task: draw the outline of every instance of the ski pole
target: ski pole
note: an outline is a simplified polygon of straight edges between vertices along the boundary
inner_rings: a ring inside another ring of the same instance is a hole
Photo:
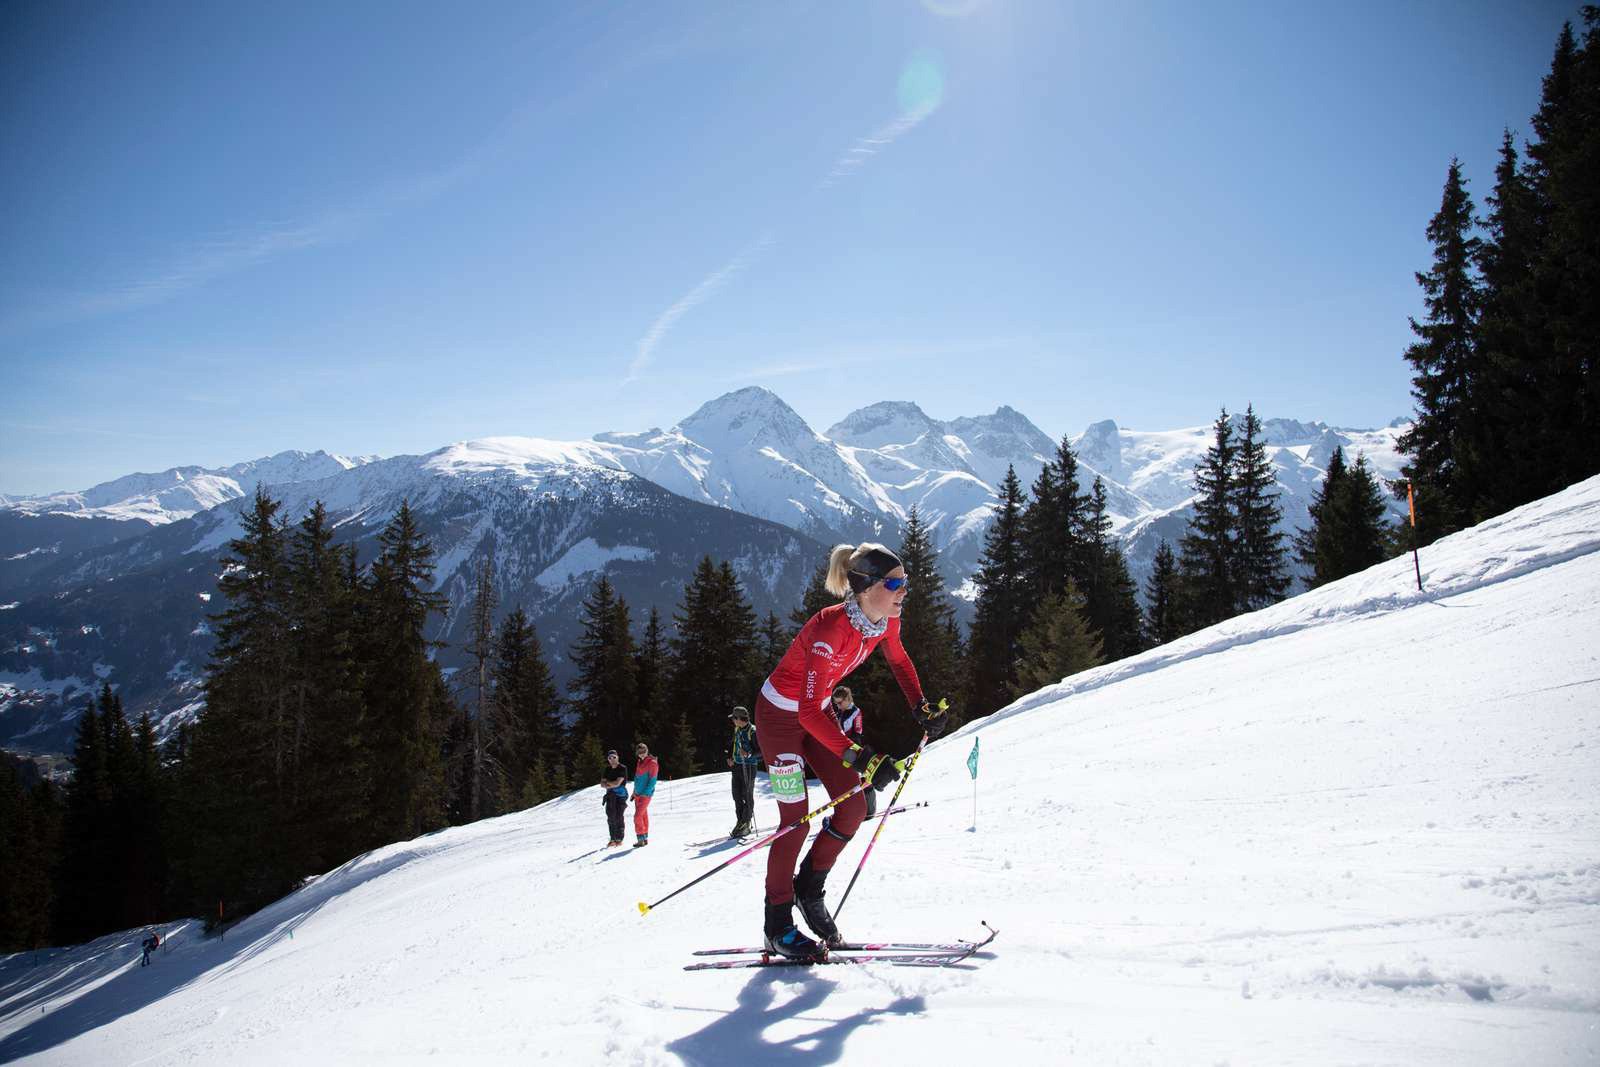
[[[856,870],[853,874],[833,913],[835,921],[860,874],[875,844],[906,785],[923,750],[928,741],[928,736],[925,732],[916,749],[908,759],[901,780],[884,813],[878,820],[878,826],[869,842]]]
[[[785,834],[806,824],[869,787],[870,783],[864,780],[860,784],[803,816],[797,822],[780,827],[772,834],[653,903],[638,902],[638,910],[644,915],[677,895],[707,879],[756,851],[770,844]]]

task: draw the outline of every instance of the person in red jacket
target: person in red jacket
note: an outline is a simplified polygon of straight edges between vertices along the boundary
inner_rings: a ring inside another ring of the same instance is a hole
[[[879,789],[900,777],[900,762],[846,736],[832,710],[833,689],[879,646],[916,720],[932,737],[943,731],[943,713],[925,699],[914,666],[901,643],[899,614],[907,591],[906,571],[897,555],[881,545],[866,543],[859,546],[839,545],[830,554],[825,588],[844,602],[824,609],[808,620],[763,685],[755,707],[758,744],[768,763],[769,783],[779,805],[779,825],[797,824],[808,809],[804,766],[809,762],[831,797],[839,797],[866,779]],[[804,842],[804,833],[788,833],[770,848],[765,887],[764,939],[768,951],[794,959],[817,959],[842,940],[824,901],[824,883],[838,856],[864,818],[867,803],[859,792],[833,810],[797,873],[794,865]],[[802,934],[792,920],[795,902],[820,942]]]

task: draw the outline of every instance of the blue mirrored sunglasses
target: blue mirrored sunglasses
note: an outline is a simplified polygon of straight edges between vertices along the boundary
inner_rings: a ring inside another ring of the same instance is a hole
[[[851,571],[851,573],[867,578],[871,579],[872,582],[882,582],[885,588],[892,592],[897,591],[906,586],[909,580],[907,577],[889,578],[877,578],[860,571]]]

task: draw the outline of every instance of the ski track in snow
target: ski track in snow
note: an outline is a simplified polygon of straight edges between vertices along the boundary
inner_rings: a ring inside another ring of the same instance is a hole
[[[660,785],[648,849],[607,852],[597,787],[513,815],[389,846],[353,860],[209,941],[180,923],[151,968],[138,967],[138,930],[74,948],[0,958],[0,1061],[101,1064],[470,1063],[789,1064],[987,1061],[1114,1064],[1582,1064],[1600,1061],[1600,594],[1600,478],[1426,549],[1420,595],[1407,558],[1030,696],[928,749],[904,797],[930,807],[891,819],[840,920],[846,936],[929,941],[976,935],[984,918],[1002,933],[980,956],[952,969],[869,967],[683,973],[692,949],[750,943],[760,929],[762,855],[753,856],[641,918],[634,903],[658,898],[732,854],[717,839],[733,820],[724,774]],[[976,828],[965,762],[972,735],[983,737]],[[830,890],[835,901],[862,853],[864,835],[847,849]]]

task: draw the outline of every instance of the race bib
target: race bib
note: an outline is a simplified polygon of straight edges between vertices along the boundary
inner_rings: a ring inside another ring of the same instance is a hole
[[[774,795],[779,803],[803,801],[806,794],[806,785],[803,763],[769,765],[769,784]]]

